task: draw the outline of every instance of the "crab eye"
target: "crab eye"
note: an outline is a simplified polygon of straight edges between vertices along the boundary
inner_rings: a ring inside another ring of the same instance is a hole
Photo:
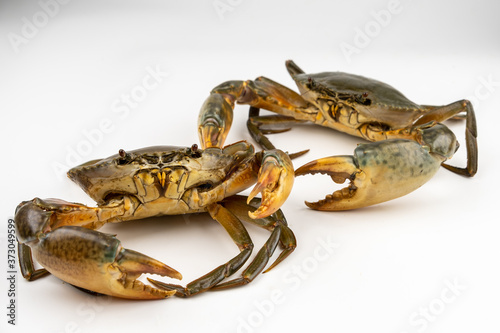
[[[201,151],[199,149],[197,144],[193,144],[190,149],[188,149],[189,154],[194,158],[198,158],[201,157]]]
[[[356,102],[357,102],[363,105],[370,105],[371,103],[371,99],[368,98],[369,94],[366,92],[363,93],[355,97]]]
[[[310,77],[308,77],[308,82],[311,89],[314,89],[316,86],[316,82]]]
[[[130,154],[126,153],[126,151],[122,149],[120,149],[118,153],[120,157],[117,159],[117,163],[120,165],[124,165],[130,163],[131,159],[131,158]]]

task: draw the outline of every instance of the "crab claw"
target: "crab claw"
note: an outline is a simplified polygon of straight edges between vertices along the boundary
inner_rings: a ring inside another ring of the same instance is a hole
[[[353,155],[327,157],[310,162],[294,171],[296,176],[321,173],[331,176],[333,181],[340,184],[349,179],[349,185],[328,195],[322,200],[315,202],[305,202],[308,207],[318,210],[337,211],[355,209],[380,203],[400,197],[413,191],[427,182],[439,168],[442,161],[416,142],[409,140],[395,139],[366,144],[360,144],[356,149]]]
[[[362,172],[357,167],[352,156],[336,156],[332,157],[328,157],[312,161],[294,171],[296,176],[300,176],[308,174],[317,174],[317,173],[329,175],[335,183],[342,184],[348,179],[351,180],[349,186],[341,190],[336,191],[332,194],[326,196],[324,200],[313,202],[304,202],[309,208],[319,210],[341,210],[358,208],[360,207],[350,207],[353,201],[361,201],[361,198],[356,197],[357,187],[354,183],[359,183],[360,179],[364,178]]]
[[[258,181],[248,197],[247,204],[259,193],[263,194],[260,206],[253,212],[249,212],[249,216],[253,219],[257,219],[266,217],[277,211],[286,200],[290,193],[293,185],[294,179],[293,165],[288,155],[279,150],[263,151],[262,161],[258,176]]]
[[[225,95],[214,93],[209,96],[204,103],[201,108],[198,121],[198,127],[199,137],[202,148],[217,147],[222,147],[224,143],[231,126],[233,117],[234,99],[229,95]]]
[[[123,248],[116,237],[93,230],[74,226],[65,226],[54,230],[43,237],[35,244],[30,244],[35,259],[48,271],[62,280],[78,287],[99,293],[117,297],[133,299],[159,299],[172,296],[175,292],[154,288],[136,279],[143,273],[155,274],[179,279],[183,278],[180,273],[159,261],[135,251]]]

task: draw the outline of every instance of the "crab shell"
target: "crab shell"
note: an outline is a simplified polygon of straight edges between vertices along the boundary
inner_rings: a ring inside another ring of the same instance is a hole
[[[170,146],[158,146],[145,148],[127,152],[121,151],[117,154],[104,159],[90,161],[72,169],[68,172],[68,176],[75,182],[93,199],[100,205],[104,204],[116,197],[127,196],[135,198],[139,203],[138,207],[134,214],[134,218],[142,218],[146,216],[180,214],[203,211],[207,205],[239,192],[255,183],[257,177],[247,170],[254,156],[254,147],[246,142],[240,142],[221,149],[217,148],[197,149],[196,144],[189,148]]]
[[[353,125],[364,123],[378,122],[385,125],[389,128],[405,128],[412,124],[426,112],[421,106],[411,101],[395,88],[383,82],[357,75],[340,72],[325,72],[314,74],[296,74],[292,76],[303,98],[309,102],[317,106],[320,111],[328,113],[331,106],[326,102],[334,100],[346,106],[351,106],[357,110],[355,122],[351,119]],[[325,119],[331,119],[331,114],[325,114]]]

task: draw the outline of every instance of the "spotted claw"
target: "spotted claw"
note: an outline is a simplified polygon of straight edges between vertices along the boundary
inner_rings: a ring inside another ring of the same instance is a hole
[[[48,237],[40,241],[36,246],[32,247],[35,257],[50,273],[71,284],[91,291],[117,297],[133,299],[159,299],[171,296],[175,293],[154,288],[137,280],[143,273],[155,274],[179,279],[183,278],[180,273],[159,261],[135,251],[123,248],[116,237],[96,231],[79,227],[67,226],[52,231]],[[53,260],[57,256],[57,261]]]
[[[258,181],[248,197],[247,204],[259,193],[263,194],[259,208],[253,212],[249,212],[249,216],[253,219],[257,219],[266,217],[276,212],[287,199],[291,191],[294,180],[294,171],[292,162],[288,155],[279,150],[263,151],[262,161],[258,176]]]
[[[141,282],[137,279],[144,273],[160,275],[178,279],[182,278],[181,274],[172,268],[155,259],[135,251],[123,248],[120,241],[114,236],[78,226],[62,226],[51,230],[57,217],[56,207],[63,208],[67,211],[74,209],[84,209],[83,205],[71,204],[64,205],[63,201],[51,199],[47,200],[35,199],[21,204],[16,211],[15,221],[21,247],[20,258],[21,271],[24,277],[30,280],[34,280],[33,275],[38,276],[47,271],[64,281],[80,288],[94,292],[123,298],[138,299],[159,299],[172,296],[175,292],[154,288]],[[32,256],[45,270],[34,270]]]
[[[439,169],[442,160],[437,154],[430,154],[426,148],[411,140],[395,139],[358,145],[353,156],[348,155],[327,157],[310,162],[294,171],[296,176],[319,173],[329,175],[335,183],[341,184],[348,180],[350,185],[329,195],[322,200],[315,202],[306,202],[307,206],[313,209],[320,210],[334,211],[356,209],[388,201],[406,195],[426,183]]]

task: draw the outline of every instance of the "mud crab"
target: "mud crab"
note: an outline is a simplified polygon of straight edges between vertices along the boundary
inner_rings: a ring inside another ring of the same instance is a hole
[[[311,208],[321,210],[349,210],[376,204],[406,195],[426,183],[436,173],[440,165],[457,174],[473,177],[477,170],[477,129],[474,111],[470,101],[462,100],[443,106],[419,105],[409,100],[399,91],[385,83],[360,76],[339,72],[327,72],[308,75],[291,60],[286,62],[286,68],[298,87],[300,94],[276,82],[264,77],[246,81],[227,81],[214,88],[200,113],[200,135],[210,137],[212,141],[223,141],[226,132],[213,130],[209,133],[201,133],[211,123],[228,130],[230,126],[235,102],[251,105],[247,125],[252,137],[265,149],[275,148],[265,134],[287,131],[293,124],[309,122],[328,127],[373,142],[358,145],[353,156],[332,156],[313,161],[297,169],[295,175],[302,175],[320,173],[329,175],[335,183],[341,184],[349,179],[349,185],[317,202],[305,202]],[[451,118],[466,118],[466,130],[467,166],[462,168],[444,163],[453,156],[459,145],[454,133],[441,122]],[[280,115],[259,116],[259,108],[274,112]]]
[[[158,299],[174,295],[182,297],[191,296],[207,290],[233,287],[249,283],[264,269],[278,244],[282,245],[283,251],[268,270],[274,267],[292,252],[296,245],[295,238],[279,208],[288,195],[294,178],[292,165],[287,155],[275,150],[255,153],[252,145],[242,141],[222,148],[216,147],[198,148],[196,144],[188,148],[167,146],[152,147],[126,152],[122,150],[117,154],[104,159],[90,161],[70,170],[67,175],[98,203],[96,208],[57,199],[35,199],[21,203],[16,210],[15,221],[19,246],[19,255],[22,274],[27,280],[34,280],[49,272],[67,282],[82,289],[118,297],[137,299]],[[233,258],[184,287],[165,283],[148,278],[153,286],[138,280],[140,274],[147,273],[181,279],[181,273],[159,261],[135,251],[123,248],[119,240],[114,236],[96,231],[105,224],[162,215],[185,214],[206,211],[224,227],[241,252]],[[271,236],[240,277],[229,281],[223,281],[244,265],[251,253],[253,244],[240,218],[271,231]],[[236,194],[257,182],[248,200]],[[31,254],[43,268],[35,270]],[[262,192],[262,202],[254,197],[258,192]]]

